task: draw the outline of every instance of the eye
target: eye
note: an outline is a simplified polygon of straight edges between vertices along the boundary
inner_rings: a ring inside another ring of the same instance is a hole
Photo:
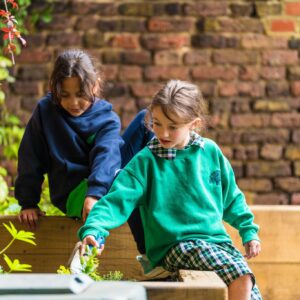
[[[76,94],[77,97],[84,98],[85,94],[83,91],[81,91]]]
[[[154,121],[153,124],[153,126],[160,127],[162,125],[159,123]]]
[[[173,131],[177,129],[177,127],[175,126],[169,126],[169,130]]]

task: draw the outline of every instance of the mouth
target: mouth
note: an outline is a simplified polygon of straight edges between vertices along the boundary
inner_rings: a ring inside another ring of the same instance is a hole
[[[77,115],[81,113],[81,110],[79,109],[69,109],[68,112],[72,115]]]
[[[159,139],[159,141],[162,145],[166,145],[171,143],[171,141],[163,139]]]

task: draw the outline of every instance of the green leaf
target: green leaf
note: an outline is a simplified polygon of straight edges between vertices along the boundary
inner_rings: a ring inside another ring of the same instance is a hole
[[[9,272],[15,272],[13,271],[24,272],[30,272],[31,270],[31,265],[27,264],[21,264],[19,260],[17,259],[16,259],[12,261],[5,253],[3,256],[5,261],[7,264],[10,270]]]
[[[3,223],[3,225],[12,236],[14,239],[17,234],[17,231],[13,224],[10,222],[9,222],[11,227],[10,228],[7,224]]]
[[[17,234],[15,238],[15,239],[28,243],[35,245],[37,244],[32,240],[35,239],[34,233],[28,231],[20,230]]]

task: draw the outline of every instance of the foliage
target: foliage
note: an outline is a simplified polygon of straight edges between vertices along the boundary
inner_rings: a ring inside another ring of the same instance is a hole
[[[82,273],[89,275],[93,280],[98,281],[108,280],[119,281],[123,278],[123,274],[119,271],[111,271],[107,274],[103,275],[98,274],[99,259],[97,256],[97,248],[95,247],[94,246],[91,250],[87,245],[86,251],[87,255],[80,258],[80,260],[82,268]],[[61,265],[57,271],[57,273],[62,274],[71,274],[71,273],[70,269],[65,267]]]
[[[10,226],[4,223],[3,224],[3,225],[10,234],[12,238],[6,246],[1,250],[0,251],[0,255],[3,255],[3,258],[7,265],[9,269],[7,273],[16,272],[30,272],[31,270],[31,265],[27,264],[21,264],[19,260],[17,259],[11,260],[5,253],[10,246],[17,240],[34,245],[37,245],[34,241],[35,238],[34,233],[27,231],[22,230],[18,231],[10,221]],[[0,266],[0,274],[2,273],[6,273],[1,265]]]

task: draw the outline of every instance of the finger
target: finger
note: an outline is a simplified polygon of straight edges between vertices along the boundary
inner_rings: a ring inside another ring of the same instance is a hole
[[[104,248],[104,244],[103,243],[100,247],[99,249],[98,247],[98,253],[96,253],[100,256],[102,253],[105,247]]]
[[[43,211],[39,210],[38,213],[39,216],[45,216],[47,214]]]
[[[84,239],[81,244],[80,249],[80,256],[84,256],[86,247],[86,240]]]
[[[29,214],[28,217],[27,221],[28,220],[29,227],[33,230],[36,228],[37,219],[37,215],[33,214]]]
[[[23,223],[23,216],[21,212],[18,216],[18,219],[20,223]]]

